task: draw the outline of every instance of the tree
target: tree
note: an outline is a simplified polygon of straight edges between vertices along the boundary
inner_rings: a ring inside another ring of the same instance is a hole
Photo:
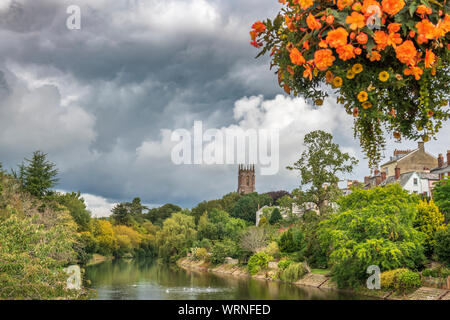
[[[25,157],[25,163],[23,162],[19,165],[18,172],[13,171],[13,176],[20,181],[24,190],[37,197],[42,198],[49,193],[51,188],[52,188],[57,184],[58,180],[56,177],[58,173],[58,170],[55,164],[47,160],[47,154],[40,151],[34,151],[31,161]]]
[[[242,219],[250,222],[254,224],[256,221],[256,211],[264,206],[272,204],[272,198],[266,194],[259,195],[256,193],[252,193],[241,197],[236,203],[231,214],[234,217]]]
[[[148,208],[142,205],[140,198],[134,198],[132,202],[126,202],[117,204],[112,210],[112,217],[117,225],[118,224],[129,226],[133,226],[137,222],[143,222],[143,210],[147,210]]]
[[[145,215],[144,213],[144,218],[151,221],[154,225],[162,226],[164,220],[165,220],[170,217],[173,213],[180,212],[182,211],[182,208],[176,205],[172,204],[166,204],[162,206],[162,207],[149,209],[147,213]]]
[[[438,207],[434,203],[432,199],[430,202],[424,201],[420,201],[417,207],[417,213],[414,220],[414,227],[425,234],[425,243],[424,245],[427,255],[433,253],[435,241],[434,240],[436,232],[444,228],[445,228],[444,222],[445,218],[443,214],[439,212]]]
[[[181,213],[176,213],[164,221],[162,229],[156,234],[156,241],[159,248],[159,256],[167,261],[173,261],[187,253],[188,250],[192,245],[197,236],[197,232],[195,229],[195,224],[194,217]]]
[[[367,190],[356,189],[349,195],[342,198],[338,203],[340,208],[338,212],[320,223],[319,232],[319,239],[323,247],[328,248],[329,263],[332,267],[332,274],[339,287],[352,287],[359,286],[367,277],[366,271],[368,266],[373,265],[379,266],[382,271],[400,268],[418,269],[422,266],[425,260],[423,244],[425,235],[413,227],[413,221],[416,213],[418,200],[417,196],[413,195],[402,189],[398,183],[384,187],[378,187]]]
[[[272,212],[270,217],[269,222],[271,225],[275,224],[283,219],[281,214],[278,208],[275,208]]]
[[[448,225],[446,228],[441,230],[436,233],[435,238],[435,253],[439,261],[448,264],[446,265],[450,265],[450,228]]]
[[[59,193],[55,195],[55,198],[58,203],[66,207],[69,211],[72,217],[77,224],[79,232],[90,231],[92,227],[91,222],[91,213],[87,209],[84,200],[81,196],[79,190],[77,193],[73,192],[71,193],[67,193],[63,194]]]
[[[279,199],[280,199],[285,196],[289,196],[290,195],[289,192],[282,190],[278,191],[274,191],[266,193],[267,195],[271,197],[273,201],[272,203],[274,204],[278,203]]]
[[[266,245],[268,238],[266,231],[264,228],[254,227],[255,226],[248,228],[241,238],[240,245],[242,248],[246,250],[254,253],[261,249]]]
[[[242,232],[246,227],[246,223],[244,220],[236,218],[232,218],[228,213],[222,210],[214,209],[210,212],[205,212],[200,219],[198,225],[198,239],[223,240],[227,238],[234,239],[238,238]]]
[[[436,204],[442,213],[446,216],[446,220],[450,222],[450,177],[447,177],[436,184],[433,190],[433,197]]]
[[[295,163],[293,167],[288,167],[289,170],[296,170],[300,171],[301,177],[301,186],[305,186],[310,185],[310,187],[303,195],[303,199],[300,200],[304,203],[309,202],[315,203],[321,214],[325,213],[330,202],[335,201],[340,192],[338,186],[339,178],[336,174],[343,173],[351,173],[354,167],[358,162],[355,158],[346,153],[341,152],[339,145],[332,142],[332,135],[323,131],[318,130],[309,133],[305,136],[304,141],[306,149],[302,154],[299,160]]]

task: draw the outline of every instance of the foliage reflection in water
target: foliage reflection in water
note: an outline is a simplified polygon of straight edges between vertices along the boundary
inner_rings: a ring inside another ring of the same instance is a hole
[[[248,300],[304,300],[327,299],[361,299],[365,298],[345,293],[298,286],[285,283],[265,281],[249,278],[238,278],[207,273],[203,273],[183,270],[173,265],[162,264],[153,259],[138,259],[134,260],[122,260],[108,261],[86,268],[86,279],[91,281],[91,287],[97,290],[97,299],[108,300],[120,300],[124,299],[141,300],[209,300],[220,299],[233,300],[237,299]]]

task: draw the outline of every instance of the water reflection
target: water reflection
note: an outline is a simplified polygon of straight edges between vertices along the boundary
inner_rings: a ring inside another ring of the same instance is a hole
[[[248,278],[239,278],[184,270],[172,265],[159,264],[155,259],[139,259],[135,260],[126,260],[108,261],[98,265],[86,267],[86,278],[92,281],[91,287],[97,290],[97,299],[108,300],[120,300],[124,299],[141,300],[208,300],[221,299],[234,300],[238,299],[247,300],[272,300],[276,299],[287,300],[345,299],[361,299],[361,297],[339,292],[306,287],[301,287],[284,283],[265,281]]]

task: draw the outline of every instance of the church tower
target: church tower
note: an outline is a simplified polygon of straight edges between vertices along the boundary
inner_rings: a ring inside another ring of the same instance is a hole
[[[241,165],[243,164],[239,165],[238,178],[238,191],[236,191],[240,194],[247,194],[252,193],[256,191],[255,186],[255,166],[253,165]]]

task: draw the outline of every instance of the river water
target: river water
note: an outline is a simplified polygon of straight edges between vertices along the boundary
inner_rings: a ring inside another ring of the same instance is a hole
[[[121,260],[107,261],[97,265],[86,267],[86,279],[91,281],[90,287],[97,291],[97,299],[106,300],[209,300],[273,300],[277,299],[284,300],[351,299],[365,299],[363,297],[341,292],[305,287],[300,287],[291,284],[247,278],[238,278],[207,273],[203,273],[183,270],[173,265],[167,265],[159,263],[154,259],[137,259],[135,260]]]

